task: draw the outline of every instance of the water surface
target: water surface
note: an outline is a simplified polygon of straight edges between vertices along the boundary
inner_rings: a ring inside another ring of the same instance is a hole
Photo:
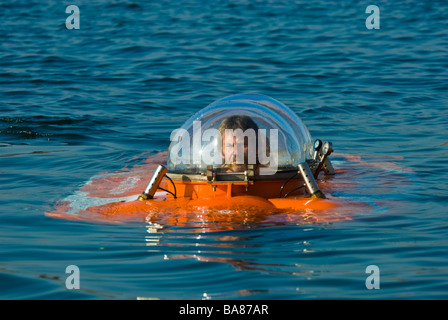
[[[446,1],[377,1],[381,14],[381,28],[373,31],[365,27],[367,1],[184,1],[175,5],[169,1],[75,1],[80,9],[80,30],[65,29],[67,1],[23,1],[0,3],[0,223],[2,227],[0,257],[0,298],[5,299],[135,299],[139,297],[166,299],[444,299],[448,298],[447,251],[447,202],[448,55],[447,7]],[[361,161],[348,162],[336,156],[335,164],[352,170],[355,187],[334,190],[333,196],[369,203],[374,210],[350,213],[350,220],[320,221],[314,217],[290,220],[271,218],[260,222],[232,223],[218,226],[208,221],[173,225],[162,219],[150,222],[143,220],[117,224],[59,220],[44,216],[56,202],[73,193],[94,175],[140,164],[150,155],[166,150],[172,130],[180,127],[194,112],[227,95],[246,92],[261,93],[282,101],[302,118],[314,138],[330,139],[338,153],[361,157]],[[381,289],[366,290],[366,266],[374,264],[381,269]],[[80,290],[65,289],[66,266],[77,265],[81,272]]]

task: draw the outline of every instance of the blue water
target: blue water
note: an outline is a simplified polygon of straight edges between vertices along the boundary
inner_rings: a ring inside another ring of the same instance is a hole
[[[371,299],[448,299],[448,190],[447,186],[448,106],[448,3],[444,1],[249,1],[51,1],[2,1],[0,8],[0,299]],[[353,213],[350,220],[327,222],[313,220],[296,223],[278,223],[273,220],[231,224],[221,230],[205,220],[199,233],[196,225],[175,225],[137,221],[118,224],[59,220],[44,216],[56,202],[73,193],[95,174],[138,165],[151,154],[166,150],[172,130],[180,127],[194,112],[227,95],[245,92],[262,93],[285,103],[303,119],[313,137],[332,140],[336,152],[360,157],[371,163],[386,162],[396,164],[395,168],[364,167],[359,163],[339,163],[354,169],[355,190],[335,190],[333,196],[369,203],[374,211]],[[65,8],[72,3],[80,7],[80,29],[67,30]],[[380,8],[380,29],[367,30],[365,8],[372,3]],[[380,289],[366,289],[366,266],[377,265],[380,271]],[[66,289],[67,265],[77,265],[80,270],[80,289]]]

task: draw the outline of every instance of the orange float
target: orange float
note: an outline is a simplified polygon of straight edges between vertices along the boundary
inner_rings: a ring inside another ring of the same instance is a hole
[[[149,157],[146,164],[136,166],[132,169],[93,177],[79,190],[56,204],[56,210],[47,214],[52,217],[98,221],[106,218],[117,221],[125,219],[163,216],[167,223],[182,224],[198,217],[215,221],[253,221],[262,220],[271,215],[286,215],[299,212],[315,214],[315,220],[328,218],[328,212],[333,212],[332,219],[350,219],[338,216],[337,210],[343,203],[325,195],[325,189],[333,187],[329,181],[321,180],[319,175],[329,178],[336,174],[329,157],[333,150],[331,142],[316,140],[312,143],[310,134],[300,118],[290,109],[278,101],[262,95],[249,95],[241,94],[227,97],[213,103],[194,115],[179,129],[173,131],[168,151]]]

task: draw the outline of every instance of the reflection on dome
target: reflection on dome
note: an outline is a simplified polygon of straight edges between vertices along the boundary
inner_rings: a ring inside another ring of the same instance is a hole
[[[267,96],[251,94],[238,94],[221,99],[211,104],[194,115],[179,129],[175,130],[170,137],[172,142],[169,148],[168,171],[173,173],[194,174],[204,174],[208,166],[225,171],[241,172],[248,169],[248,165],[254,165],[258,174],[263,175],[274,174],[278,171],[289,170],[297,170],[297,166],[311,157],[311,137],[306,127],[297,115],[285,105]]]

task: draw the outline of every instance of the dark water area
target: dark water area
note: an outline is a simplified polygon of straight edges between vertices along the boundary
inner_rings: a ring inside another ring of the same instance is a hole
[[[271,299],[448,299],[447,147],[448,143],[448,3],[444,1],[187,1],[33,1],[0,2],[0,224],[0,298],[5,299]],[[59,220],[45,216],[56,202],[71,194],[94,175],[137,165],[148,157],[168,148],[171,132],[181,126],[192,114],[218,99],[237,93],[260,93],[279,100],[296,112],[308,127],[312,137],[331,140],[336,152],[363,159],[349,164],[336,155],[334,165],[352,168],[355,190],[335,190],[333,195],[371,204],[374,211],[353,213],[350,220],[326,222],[313,219],[299,223],[275,223],[273,219],[257,223],[235,223],[224,229],[216,229],[204,222],[202,233],[197,231],[197,225],[175,225],[137,221],[117,224]],[[76,264],[81,271],[80,290],[67,290],[65,269]],[[366,266],[377,265],[381,273],[381,289],[366,289]],[[80,29],[66,29],[66,6],[74,4],[80,8]],[[374,4],[380,8],[380,29],[366,29],[366,6]]]

